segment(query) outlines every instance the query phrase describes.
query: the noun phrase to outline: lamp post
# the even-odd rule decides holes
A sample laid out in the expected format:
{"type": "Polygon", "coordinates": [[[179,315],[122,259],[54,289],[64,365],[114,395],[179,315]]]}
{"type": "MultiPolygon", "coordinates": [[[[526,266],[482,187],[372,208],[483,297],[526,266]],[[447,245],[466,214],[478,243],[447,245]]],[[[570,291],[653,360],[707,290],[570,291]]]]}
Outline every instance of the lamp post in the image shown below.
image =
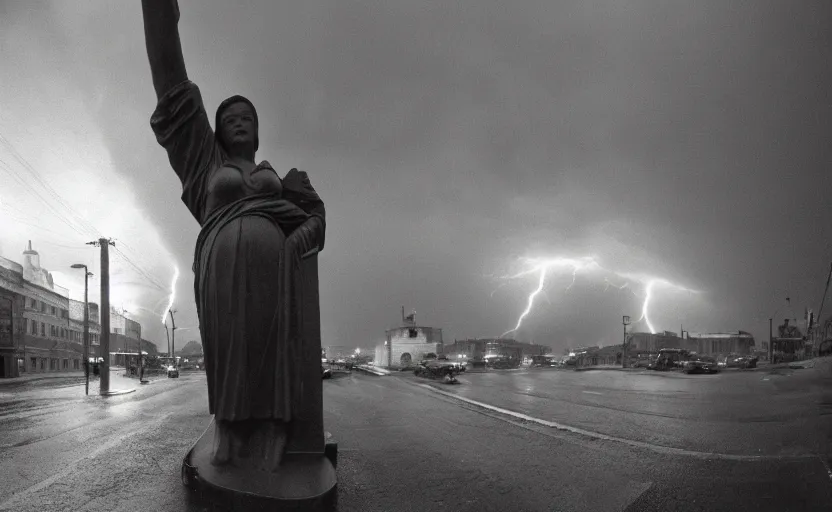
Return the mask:
{"type": "Polygon", "coordinates": [[[622,367],[625,368],[627,367],[627,340],[626,336],[627,332],[627,327],[630,323],[630,317],[625,315],[622,319],[624,334],[624,338],[622,348],[622,367]]]}
{"type": "Polygon", "coordinates": [[[85,273],[84,311],[84,327],[83,348],[85,375],[85,394],[88,395],[89,385],[89,317],[88,294],[88,278],[93,275],[84,264],[73,264],[70,268],[79,269],[83,268],[85,273]]]}

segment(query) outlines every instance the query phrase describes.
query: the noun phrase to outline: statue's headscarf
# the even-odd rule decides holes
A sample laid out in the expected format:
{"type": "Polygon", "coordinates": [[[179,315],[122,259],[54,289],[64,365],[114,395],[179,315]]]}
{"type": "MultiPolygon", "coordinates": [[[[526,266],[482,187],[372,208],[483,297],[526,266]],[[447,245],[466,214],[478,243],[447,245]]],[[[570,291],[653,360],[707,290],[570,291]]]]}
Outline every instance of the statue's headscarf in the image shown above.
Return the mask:
{"type": "Polygon", "coordinates": [[[259,145],[259,123],[256,109],[251,101],[240,95],[235,95],[228,98],[221,103],[216,111],[215,124],[215,130],[218,143],[228,152],[228,148],[223,139],[223,131],[221,128],[221,114],[226,108],[235,103],[242,102],[250,106],[253,113],[255,126],[257,130],[255,134],[254,145],[254,151],[257,152],[259,145]]]}

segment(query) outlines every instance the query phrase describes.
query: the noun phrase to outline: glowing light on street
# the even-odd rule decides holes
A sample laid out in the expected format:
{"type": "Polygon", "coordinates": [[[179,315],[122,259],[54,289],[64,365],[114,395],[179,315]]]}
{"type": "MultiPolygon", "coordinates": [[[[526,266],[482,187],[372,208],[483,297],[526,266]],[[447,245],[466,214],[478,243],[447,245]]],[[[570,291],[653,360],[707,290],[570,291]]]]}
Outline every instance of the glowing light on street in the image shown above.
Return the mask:
{"type": "Polygon", "coordinates": [[[174,273],[171,285],[171,292],[169,300],[167,306],[163,311],[161,317],[161,322],[166,325],[166,319],[168,312],[172,307],[175,299],[176,283],[178,279],[179,273],[178,267],[174,265],[174,273]]]}

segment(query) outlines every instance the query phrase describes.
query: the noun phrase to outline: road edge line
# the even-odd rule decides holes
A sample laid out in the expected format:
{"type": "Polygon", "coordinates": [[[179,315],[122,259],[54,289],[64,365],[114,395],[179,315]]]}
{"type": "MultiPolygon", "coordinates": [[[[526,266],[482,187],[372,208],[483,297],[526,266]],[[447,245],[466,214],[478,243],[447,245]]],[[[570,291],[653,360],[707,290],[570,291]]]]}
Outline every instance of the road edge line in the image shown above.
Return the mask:
{"type": "Polygon", "coordinates": [[[466,403],[505,415],[547,427],[596,439],[620,443],[639,448],[646,449],[663,454],[680,455],[703,459],[712,459],[742,461],[800,460],[815,458],[818,454],[811,454],[788,456],[766,455],[739,455],[697,451],[659,445],[622,438],[538,418],[481,402],[438,389],[431,385],[419,383],[412,383],[431,391],[466,403]]]}

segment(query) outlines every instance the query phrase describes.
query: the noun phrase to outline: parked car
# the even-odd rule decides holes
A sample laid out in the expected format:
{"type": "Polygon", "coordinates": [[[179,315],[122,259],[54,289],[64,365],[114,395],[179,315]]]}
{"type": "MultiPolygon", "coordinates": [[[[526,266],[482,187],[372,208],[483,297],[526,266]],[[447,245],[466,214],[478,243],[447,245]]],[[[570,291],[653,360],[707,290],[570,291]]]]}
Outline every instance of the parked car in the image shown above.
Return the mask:
{"type": "Polygon", "coordinates": [[[414,375],[433,379],[442,378],[448,382],[453,383],[457,382],[456,376],[463,370],[463,365],[459,363],[453,362],[446,360],[440,360],[424,360],[419,363],[414,370],[414,375]]]}
{"type": "Polygon", "coordinates": [[[692,358],[689,351],[682,349],[661,349],[653,361],[648,364],[647,368],[653,370],[657,370],[661,371],[682,368],[684,362],[692,358]]]}
{"type": "Polygon", "coordinates": [[[689,374],[699,373],[714,374],[719,372],[719,367],[716,360],[714,358],[706,356],[695,356],[683,363],[683,372],[689,374]]]}
{"type": "Polygon", "coordinates": [[[173,366],[168,366],[167,370],[167,374],[168,378],[179,378],[180,374],[179,375],[179,370],[177,367],[173,366]]]}
{"type": "Polygon", "coordinates": [[[332,373],[331,369],[327,368],[324,368],[322,365],[322,379],[327,379],[332,377],[332,373]]]}
{"type": "Polygon", "coordinates": [[[734,353],[723,358],[719,363],[720,366],[730,368],[740,368],[744,369],[757,368],[758,356],[741,356],[734,353]]]}

